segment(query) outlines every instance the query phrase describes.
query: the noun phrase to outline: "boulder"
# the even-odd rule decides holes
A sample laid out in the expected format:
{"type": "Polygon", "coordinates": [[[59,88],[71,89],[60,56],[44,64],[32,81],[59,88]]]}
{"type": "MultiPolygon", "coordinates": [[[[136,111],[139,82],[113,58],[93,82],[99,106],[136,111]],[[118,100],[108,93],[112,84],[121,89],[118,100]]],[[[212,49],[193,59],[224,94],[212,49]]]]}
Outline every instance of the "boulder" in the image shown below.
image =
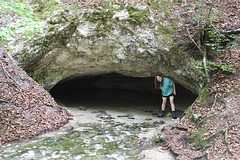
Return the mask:
{"type": "Polygon", "coordinates": [[[62,8],[52,14],[47,21],[47,26],[44,33],[38,37],[31,40],[19,43],[12,55],[32,78],[42,85],[45,89],[49,90],[62,80],[78,78],[82,76],[91,75],[97,75],[111,73],[115,73],[133,77],[151,77],[160,74],[170,77],[177,83],[192,91],[194,93],[198,93],[203,88],[207,81],[204,71],[195,67],[202,66],[202,58],[201,54],[188,48],[189,44],[177,45],[171,37],[174,33],[173,25],[180,25],[177,20],[171,22],[175,24],[168,24],[162,23],[163,20],[156,18],[150,8],[145,6],[128,4],[123,7],[114,5],[111,9],[102,9],[104,8],[91,9],[62,8]]]}

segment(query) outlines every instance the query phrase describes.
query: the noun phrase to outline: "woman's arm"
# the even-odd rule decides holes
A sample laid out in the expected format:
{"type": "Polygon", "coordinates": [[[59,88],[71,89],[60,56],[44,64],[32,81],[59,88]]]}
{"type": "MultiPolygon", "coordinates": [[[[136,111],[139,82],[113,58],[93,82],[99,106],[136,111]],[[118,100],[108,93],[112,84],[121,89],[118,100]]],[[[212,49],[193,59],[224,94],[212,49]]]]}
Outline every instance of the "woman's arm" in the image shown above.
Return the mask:
{"type": "Polygon", "coordinates": [[[174,93],[172,94],[176,95],[176,89],[174,81],[173,83],[174,93]]]}

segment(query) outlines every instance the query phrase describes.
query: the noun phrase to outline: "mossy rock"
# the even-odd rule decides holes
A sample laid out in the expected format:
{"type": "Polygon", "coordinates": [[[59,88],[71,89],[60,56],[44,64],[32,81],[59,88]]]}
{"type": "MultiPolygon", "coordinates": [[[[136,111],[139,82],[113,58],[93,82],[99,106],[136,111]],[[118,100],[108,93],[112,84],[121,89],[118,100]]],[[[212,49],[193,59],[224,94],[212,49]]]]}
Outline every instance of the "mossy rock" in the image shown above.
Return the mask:
{"type": "Polygon", "coordinates": [[[198,100],[202,101],[201,102],[200,106],[202,107],[206,107],[213,103],[211,99],[211,94],[209,92],[210,84],[207,84],[204,88],[199,94],[199,96],[198,100]]]}
{"type": "Polygon", "coordinates": [[[138,25],[143,23],[144,22],[150,21],[149,20],[148,15],[149,17],[149,11],[146,9],[140,9],[130,6],[128,6],[127,9],[129,13],[130,17],[126,20],[128,20],[134,24],[138,24],[138,25]]]}
{"type": "Polygon", "coordinates": [[[114,15],[113,10],[103,9],[99,10],[101,9],[94,9],[92,13],[87,12],[87,13],[84,14],[83,18],[88,21],[96,23],[97,21],[106,22],[110,20],[113,16],[114,15]]]}
{"type": "Polygon", "coordinates": [[[170,112],[166,114],[166,117],[172,117],[172,114],[170,112]]]}

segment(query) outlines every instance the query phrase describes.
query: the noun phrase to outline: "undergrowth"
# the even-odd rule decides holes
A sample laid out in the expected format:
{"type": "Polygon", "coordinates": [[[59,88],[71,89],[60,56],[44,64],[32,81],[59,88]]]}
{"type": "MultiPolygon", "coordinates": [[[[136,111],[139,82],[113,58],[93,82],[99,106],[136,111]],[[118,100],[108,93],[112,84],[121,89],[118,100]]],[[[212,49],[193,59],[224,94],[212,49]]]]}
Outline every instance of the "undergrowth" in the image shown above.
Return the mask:
{"type": "Polygon", "coordinates": [[[15,41],[21,39],[31,39],[35,34],[43,32],[43,25],[38,17],[32,10],[28,5],[21,3],[9,2],[2,0],[0,0],[0,11],[1,21],[6,23],[0,27],[0,42],[2,43],[2,47],[4,47],[7,49],[13,49],[13,46],[8,46],[7,42],[11,41],[15,41]]]}

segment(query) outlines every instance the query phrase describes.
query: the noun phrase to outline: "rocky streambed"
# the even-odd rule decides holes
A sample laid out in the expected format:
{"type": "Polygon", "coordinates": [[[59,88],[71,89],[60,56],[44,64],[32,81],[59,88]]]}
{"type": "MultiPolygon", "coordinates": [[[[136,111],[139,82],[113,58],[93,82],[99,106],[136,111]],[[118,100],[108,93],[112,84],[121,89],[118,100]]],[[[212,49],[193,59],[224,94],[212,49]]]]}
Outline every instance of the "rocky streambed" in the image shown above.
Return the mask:
{"type": "Polygon", "coordinates": [[[155,115],[157,110],[147,110],[144,112],[131,109],[127,112],[123,112],[119,110],[114,110],[97,109],[93,107],[87,109],[83,107],[76,107],[72,108],[68,108],[69,112],[73,114],[74,118],[64,127],[58,131],[45,134],[33,139],[18,143],[5,144],[0,150],[0,159],[16,159],[20,160],[33,159],[40,159],[44,160],[51,159],[90,159],[94,160],[99,159],[120,160],[131,159],[160,159],[174,159],[170,153],[159,148],[162,141],[162,137],[156,133],[164,126],[174,123],[177,120],[172,120],[171,117],[159,118],[155,115]]]}
{"type": "MultiPolygon", "coordinates": [[[[67,96],[63,94],[60,96],[55,96],[56,101],[60,104],[64,105],[67,110],[73,115],[73,119],[66,125],[58,131],[47,133],[30,140],[6,144],[0,148],[0,159],[9,160],[15,159],[22,160],[49,160],[55,159],[66,160],[64,159],[73,160],[77,159],[86,160],[131,160],[138,160],[142,159],[149,160],[170,160],[175,158],[167,151],[160,148],[164,137],[158,134],[163,127],[177,122],[180,119],[173,120],[171,115],[163,118],[156,117],[159,109],[160,109],[161,99],[159,95],[146,94],[126,91],[122,92],[115,92],[97,91],[91,91],[92,95],[85,90],[83,95],[75,93],[67,96]]],[[[194,100],[194,95],[186,95],[182,94],[175,97],[176,110],[179,118],[182,113],[194,100]]],[[[167,104],[166,113],[171,109],[167,104]]]]}

